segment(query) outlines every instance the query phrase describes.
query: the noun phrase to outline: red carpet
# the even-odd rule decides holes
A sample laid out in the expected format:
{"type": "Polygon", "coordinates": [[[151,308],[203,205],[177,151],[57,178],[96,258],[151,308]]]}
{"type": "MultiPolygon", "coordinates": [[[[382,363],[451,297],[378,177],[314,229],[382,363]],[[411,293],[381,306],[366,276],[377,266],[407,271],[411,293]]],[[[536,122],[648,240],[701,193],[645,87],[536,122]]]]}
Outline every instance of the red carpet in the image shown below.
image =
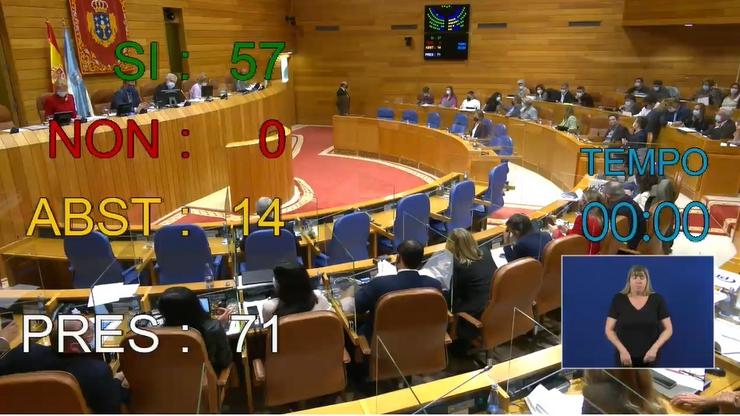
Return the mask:
{"type": "Polygon", "coordinates": [[[308,212],[316,210],[361,202],[390,195],[424,184],[422,179],[398,169],[376,163],[333,156],[321,156],[320,153],[332,145],[332,127],[304,127],[293,131],[294,134],[302,135],[304,139],[301,151],[293,162],[295,177],[305,180],[314,192],[314,199],[294,212],[308,212]]]}

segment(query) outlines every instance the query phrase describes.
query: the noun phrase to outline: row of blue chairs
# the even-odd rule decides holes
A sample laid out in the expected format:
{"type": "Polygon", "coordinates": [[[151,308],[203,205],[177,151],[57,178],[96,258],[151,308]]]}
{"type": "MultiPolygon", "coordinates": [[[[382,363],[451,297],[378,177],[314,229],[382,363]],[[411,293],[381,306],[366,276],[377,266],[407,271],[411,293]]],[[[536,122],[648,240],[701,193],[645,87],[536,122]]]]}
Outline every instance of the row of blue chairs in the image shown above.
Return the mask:
{"type": "MultiPolygon", "coordinates": [[[[379,239],[380,250],[392,253],[405,240],[415,240],[424,245],[428,244],[430,232],[445,236],[455,228],[471,229],[474,219],[487,218],[504,205],[503,195],[509,169],[508,163],[502,163],[488,173],[488,186],[482,198],[488,205],[475,205],[475,184],[468,180],[455,184],[450,191],[448,207],[444,214],[450,218],[449,222],[430,222],[430,202],[428,194],[416,194],[404,197],[398,202],[392,231],[393,239],[383,238],[379,239]]],[[[163,227],[154,234],[154,246],[159,284],[178,284],[203,281],[205,274],[209,272],[219,277],[222,273],[222,256],[212,256],[205,231],[195,224],[176,224],[163,227]]],[[[74,288],[88,288],[94,285],[119,282],[132,283],[139,281],[140,277],[135,267],[125,269],[115,257],[110,242],[104,234],[95,231],[85,236],[66,237],[64,241],[65,253],[69,259],[74,288]]],[[[363,211],[342,216],[334,222],[332,234],[325,253],[318,253],[314,264],[318,267],[369,259],[368,243],[370,228],[370,216],[363,211]]],[[[287,229],[281,229],[277,237],[271,229],[250,232],[243,244],[245,261],[238,266],[241,273],[274,268],[279,263],[298,259],[294,233],[287,229]]]]}

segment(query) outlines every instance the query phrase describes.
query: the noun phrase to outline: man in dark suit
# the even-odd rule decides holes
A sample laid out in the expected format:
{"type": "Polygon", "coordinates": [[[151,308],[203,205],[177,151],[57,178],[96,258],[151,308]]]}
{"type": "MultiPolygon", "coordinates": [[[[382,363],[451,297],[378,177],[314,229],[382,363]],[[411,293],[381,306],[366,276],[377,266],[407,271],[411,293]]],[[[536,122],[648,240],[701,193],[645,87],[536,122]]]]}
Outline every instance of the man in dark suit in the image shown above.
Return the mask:
{"type": "Polygon", "coordinates": [[[126,104],[131,104],[131,111],[136,112],[141,102],[141,99],[137,90],[136,89],[136,81],[123,81],[121,88],[115,92],[112,98],[110,106],[110,111],[117,111],[119,106],[126,104]]]}
{"type": "Polygon", "coordinates": [[[615,114],[610,114],[608,118],[609,122],[609,127],[606,132],[605,137],[604,144],[608,144],[612,145],[621,146],[622,144],[622,139],[627,139],[629,136],[629,132],[626,127],[619,123],[619,115],[615,114]]]}
{"type": "Polygon", "coordinates": [[[679,125],[682,125],[689,120],[692,116],[692,112],[686,107],[680,104],[680,102],[674,98],[668,98],[663,101],[663,108],[664,106],[666,111],[663,115],[664,119],[662,124],[673,123],[682,123],[679,125]]]}
{"type": "Polygon", "coordinates": [[[594,101],[592,96],[585,91],[585,87],[579,85],[576,90],[576,100],[577,104],[586,107],[594,107],[594,101]]]}
{"type": "Polygon", "coordinates": [[[337,109],[339,115],[349,115],[350,111],[350,96],[348,90],[348,83],[345,81],[341,82],[336,94],[337,95],[337,99],[336,103],[337,109]]]}
{"type": "Polygon", "coordinates": [[[433,278],[420,275],[417,270],[422,264],[424,248],[418,241],[406,240],[397,247],[398,254],[396,262],[397,274],[393,276],[376,277],[359,289],[355,297],[355,312],[360,313],[369,312],[369,320],[361,327],[359,332],[369,338],[372,334],[375,308],[380,298],[385,294],[395,291],[416,288],[434,288],[441,291],[442,287],[440,282],[433,278]]]}
{"type": "Polygon", "coordinates": [[[646,95],[650,94],[650,90],[645,86],[643,78],[637,77],[634,81],[634,86],[627,89],[625,94],[630,95],[646,95]]]}
{"type": "Polygon", "coordinates": [[[479,110],[474,113],[473,119],[473,126],[470,132],[470,136],[476,139],[488,139],[492,132],[490,132],[488,126],[485,122],[485,114],[479,110]]]}
{"type": "Polygon", "coordinates": [[[733,138],[736,128],[735,124],[731,119],[731,110],[722,107],[715,116],[715,124],[707,130],[703,132],[704,135],[714,140],[728,140],[733,138]]]}
{"type": "MultiPolygon", "coordinates": [[[[58,352],[56,324],[50,336],[51,347],[43,346],[35,343],[29,344],[29,353],[24,353],[22,346],[12,349],[0,362],[0,376],[14,374],[41,371],[61,371],[68,372],[76,378],[86,401],[93,413],[120,413],[122,400],[127,394],[127,390],[122,387],[123,376],[120,372],[114,377],[109,366],[99,354],[84,352],[82,347],[74,337],[65,337],[62,352],[58,352]]],[[[82,327],[82,323],[78,321],[65,321],[65,331],[79,331],[82,327]]],[[[88,344],[92,343],[94,336],[92,323],[82,337],[88,344]]],[[[42,396],[28,399],[45,400],[42,396]]]]}
{"type": "Polygon", "coordinates": [[[505,256],[508,262],[527,257],[532,257],[540,262],[546,244],[552,240],[551,235],[538,229],[534,229],[532,222],[526,215],[520,214],[513,214],[506,222],[506,229],[503,240],[505,256]]]}
{"type": "Polygon", "coordinates": [[[648,135],[648,143],[656,143],[661,129],[666,123],[666,110],[665,106],[658,104],[656,98],[649,96],[644,99],[644,108],[647,112],[646,116],[647,122],[646,131],[648,135]]]}
{"type": "Polygon", "coordinates": [[[555,102],[564,103],[574,103],[575,99],[573,95],[569,90],[569,84],[564,82],[561,86],[560,93],[555,95],[555,102]]]}
{"type": "MultiPolygon", "coordinates": [[[[605,194],[607,202],[608,218],[612,218],[612,212],[614,207],[621,202],[626,202],[634,208],[636,214],[633,219],[632,210],[625,206],[622,206],[617,210],[616,215],[625,217],[630,221],[637,220],[636,233],[628,242],[628,247],[633,250],[637,248],[646,231],[646,222],[642,208],[639,205],[633,198],[626,194],[623,183],[613,181],[606,184],[605,194]]],[[[631,222],[628,229],[632,228],[631,222]]]]}

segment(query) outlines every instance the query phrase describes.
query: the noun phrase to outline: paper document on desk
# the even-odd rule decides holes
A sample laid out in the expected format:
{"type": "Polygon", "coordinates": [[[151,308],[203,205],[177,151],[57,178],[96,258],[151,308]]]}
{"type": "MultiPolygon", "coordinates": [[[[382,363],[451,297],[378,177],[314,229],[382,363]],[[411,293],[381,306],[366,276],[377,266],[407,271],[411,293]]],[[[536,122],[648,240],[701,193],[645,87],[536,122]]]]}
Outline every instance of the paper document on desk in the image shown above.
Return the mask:
{"type": "Polygon", "coordinates": [[[721,354],[736,361],[740,362],[740,326],[724,320],[725,319],[714,319],[714,341],[719,345],[721,354]]]}
{"type": "Polygon", "coordinates": [[[697,98],[696,102],[700,104],[705,104],[703,105],[708,106],[710,105],[709,101],[709,97],[708,96],[706,97],[697,98]]]}
{"type": "Polygon", "coordinates": [[[740,276],[736,273],[730,272],[722,269],[716,268],[714,276],[714,285],[732,292],[736,291],[740,285],[740,276]]]}
{"type": "Polygon", "coordinates": [[[705,373],[704,369],[654,369],[652,370],[674,381],[679,385],[687,387],[694,391],[702,391],[704,388],[704,377],[705,373]]]}
{"type": "Polygon", "coordinates": [[[126,285],[122,282],[107,284],[100,284],[93,287],[90,294],[87,307],[102,305],[118,301],[123,298],[129,298],[134,296],[140,284],[132,284],[126,285]]]}
{"type": "Polygon", "coordinates": [[[715,305],[724,301],[728,299],[730,295],[728,295],[723,292],[716,290],[714,290],[714,303],[715,305]]]}
{"type": "Polygon", "coordinates": [[[376,276],[377,277],[394,275],[397,274],[397,270],[395,266],[386,260],[379,261],[377,266],[378,272],[376,276]]]}
{"type": "Polygon", "coordinates": [[[695,133],[698,131],[692,128],[684,127],[679,127],[678,130],[684,133],[695,133]]]}
{"type": "Polygon", "coordinates": [[[506,259],[503,246],[499,247],[492,250],[492,257],[495,263],[499,268],[502,267],[508,263],[508,260],[506,259]]]}
{"type": "Polygon", "coordinates": [[[569,415],[574,414],[582,414],[583,399],[583,395],[570,395],[564,394],[556,389],[549,390],[541,384],[536,386],[534,390],[524,399],[532,415],[556,415],[565,414],[569,415]]]}

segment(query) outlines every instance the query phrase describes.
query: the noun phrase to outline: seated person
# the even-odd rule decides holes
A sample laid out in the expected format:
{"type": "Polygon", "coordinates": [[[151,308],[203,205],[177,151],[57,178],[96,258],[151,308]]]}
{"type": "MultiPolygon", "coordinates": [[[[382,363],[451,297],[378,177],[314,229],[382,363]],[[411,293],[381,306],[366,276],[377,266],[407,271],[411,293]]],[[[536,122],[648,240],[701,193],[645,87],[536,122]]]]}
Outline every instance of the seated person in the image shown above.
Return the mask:
{"type": "Polygon", "coordinates": [[[663,115],[664,119],[664,123],[668,123],[679,125],[683,125],[691,116],[691,111],[686,107],[681,104],[677,99],[673,98],[670,98],[663,100],[663,106],[666,111],[663,115]]]}
{"type": "Polygon", "coordinates": [[[723,101],[724,95],[720,89],[716,87],[716,82],[710,79],[706,79],[702,81],[702,87],[696,91],[692,97],[691,96],[692,101],[697,101],[701,100],[703,101],[708,100],[708,104],[712,106],[720,106],[723,101]]]}
{"type": "MultiPolygon", "coordinates": [[[[122,373],[118,373],[114,376],[109,365],[103,360],[101,355],[91,352],[87,354],[75,336],[64,336],[63,345],[58,345],[58,328],[55,320],[50,336],[51,346],[46,346],[36,343],[30,343],[28,353],[24,353],[21,346],[10,350],[0,361],[0,376],[23,373],[42,371],[63,371],[71,374],[78,382],[87,405],[93,413],[105,414],[120,413],[122,403],[127,395],[127,391],[122,385],[124,378],[122,373]]],[[[87,331],[81,336],[91,351],[94,347],[94,324],[90,323],[87,331]]],[[[81,331],[82,323],[75,320],[69,320],[64,323],[65,331],[81,331]]],[[[44,400],[43,396],[29,399],[30,400],[44,400]]]]}
{"type": "Polygon", "coordinates": [[[452,86],[447,86],[445,93],[442,97],[440,102],[440,106],[448,108],[457,108],[457,99],[452,86]]]}
{"type": "Polygon", "coordinates": [[[594,107],[594,101],[592,96],[585,91],[585,87],[579,85],[576,90],[576,104],[586,107],[594,107]]]}
{"type": "Polygon", "coordinates": [[[629,115],[635,115],[640,112],[640,108],[636,105],[636,101],[635,97],[631,95],[627,95],[625,98],[625,101],[623,105],[619,107],[619,111],[625,115],[625,113],[629,113],[629,115]]]}
{"type": "Polygon", "coordinates": [[[502,94],[500,92],[496,92],[490,96],[484,107],[483,111],[490,113],[499,113],[503,112],[502,94]]]}
{"type": "Polygon", "coordinates": [[[490,250],[479,247],[469,231],[461,228],[456,228],[451,232],[446,244],[446,249],[453,254],[452,292],[452,313],[465,312],[479,319],[489,299],[493,275],[497,269],[490,250]]]}
{"type": "Polygon", "coordinates": [[[569,84],[564,82],[561,86],[559,95],[555,97],[555,102],[564,103],[572,103],[576,101],[573,95],[569,90],[569,84]]]}
{"type": "Polygon", "coordinates": [[[215,311],[218,315],[218,320],[211,319],[209,312],[204,310],[194,292],[185,287],[170,287],[160,296],[158,308],[164,319],[164,326],[171,327],[182,327],[182,325],[197,329],[201,334],[207,350],[210,362],[217,373],[229,366],[232,360],[232,353],[222,322],[229,322],[231,313],[228,309],[220,308],[215,311]]]}
{"type": "MultiPolygon", "coordinates": [[[[238,92],[247,92],[250,86],[251,85],[250,80],[240,80],[235,78],[235,90],[238,92]]],[[[248,69],[245,67],[243,67],[238,70],[238,73],[244,76],[248,73],[248,69]]]]}
{"type": "Polygon", "coordinates": [[[430,89],[428,86],[424,86],[421,93],[417,96],[417,105],[433,105],[434,103],[434,98],[430,91],[430,89]]]}
{"type": "Polygon", "coordinates": [[[202,87],[207,86],[208,84],[208,79],[205,73],[202,73],[198,75],[195,83],[191,87],[189,92],[190,96],[190,99],[198,99],[202,98],[202,87]]]}
{"type": "Polygon", "coordinates": [[[174,96],[178,104],[179,103],[184,101],[184,95],[181,91],[177,89],[176,84],[178,77],[172,73],[168,73],[165,78],[165,82],[157,86],[154,91],[154,98],[155,102],[159,102],[162,98],[164,91],[178,91],[179,93],[174,96]]]}
{"type": "MultiPolygon", "coordinates": [[[[588,204],[593,202],[604,203],[605,201],[599,192],[594,188],[589,188],[584,191],[581,199],[578,203],[578,213],[573,223],[573,228],[568,231],[567,235],[580,235],[585,237],[583,226],[583,210],[588,204]]],[[[602,211],[596,207],[589,210],[587,220],[587,227],[589,234],[595,238],[601,235],[603,228],[606,219],[602,216],[602,211]]],[[[600,242],[589,241],[588,242],[589,254],[598,254],[600,251],[600,242]]]]}
{"type": "Polygon", "coordinates": [[[658,395],[653,384],[652,372],[646,369],[612,369],[608,370],[594,369],[584,370],[583,404],[582,409],[583,414],[646,414],[667,413],[658,400],[658,395]]]}
{"type": "Polygon", "coordinates": [[[277,265],[273,270],[275,279],[275,288],[277,296],[266,301],[263,306],[263,317],[265,322],[269,321],[274,315],[280,317],[286,315],[311,311],[329,310],[331,306],[320,290],[312,290],[311,281],[306,268],[299,264],[294,262],[277,265]]]}
{"type": "Polygon", "coordinates": [[[608,117],[609,126],[605,134],[605,138],[603,143],[608,145],[617,144],[622,144],[622,139],[627,139],[629,135],[628,129],[619,122],[619,115],[615,114],[610,114],[608,117]]]}
{"type": "Polygon", "coordinates": [[[505,257],[510,262],[520,258],[531,257],[541,262],[541,257],[544,251],[545,245],[553,239],[549,233],[534,229],[531,220],[526,215],[520,214],[513,214],[506,222],[506,229],[503,240],[505,257]]]}
{"type": "Polygon", "coordinates": [[[538,120],[538,113],[537,109],[533,105],[533,101],[530,97],[526,97],[521,101],[523,102],[519,117],[523,120],[527,120],[536,121],[538,120]]]}
{"type": "Polygon", "coordinates": [[[537,101],[549,101],[549,94],[545,88],[543,84],[538,84],[535,88],[535,95],[534,99],[537,101]]]}
{"type": "Polygon", "coordinates": [[[0,357],[2,357],[2,354],[10,350],[10,346],[12,341],[19,335],[19,328],[16,322],[12,321],[0,330],[0,357]]]}
{"type": "Polygon", "coordinates": [[[123,81],[121,88],[115,92],[111,101],[110,110],[115,113],[120,105],[131,104],[131,111],[135,112],[141,103],[141,99],[136,87],[136,81],[123,81]]]}
{"type": "Polygon", "coordinates": [[[470,132],[470,136],[476,139],[487,139],[491,136],[493,132],[489,131],[488,125],[484,122],[485,118],[485,115],[482,111],[478,110],[474,113],[473,120],[473,126],[470,132]]]}
{"type": "Polygon", "coordinates": [[[633,123],[633,133],[626,138],[622,140],[623,144],[625,148],[635,148],[637,149],[645,147],[648,140],[647,131],[646,129],[648,122],[646,117],[636,117],[633,123]]]}
{"type": "Polygon", "coordinates": [[[468,91],[465,99],[460,106],[460,110],[465,110],[472,111],[481,109],[480,100],[476,99],[473,91],[468,91]]]}
{"type": "Polygon", "coordinates": [[[648,95],[650,92],[648,88],[644,85],[644,81],[640,76],[634,79],[633,87],[628,88],[625,94],[630,95],[640,94],[643,95],[648,95]]]}
{"type": "Polygon", "coordinates": [[[730,94],[724,98],[720,107],[732,110],[740,108],[740,85],[736,82],[730,86],[730,94]]]}
{"type": "MultiPolygon", "coordinates": [[[[636,232],[632,239],[628,241],[628,248],[635,250],[642,239],[646,231],[646,222],[644,216],[644,212],[640,206],[630,196],[626,194],[623,183],[612,181],[606,184],[605,194],[607,210],[609,214],[609,218],[612,218],[612,212],[617,204],[625,202],[632,206],[637,214],[634,219],[629,208],[625,206],[620,206],[616,213],[617,216],[624,216],[630,221],[637,220],[636,232]]],[[[629,224],[629,229],[632,229],[632,224],[629,224]]]]}
{"type": "Polygon", "coordinates": [[[650,93],[656,100],[661,101],[671,97],[670,93],[667,88],[663,87],[663,80],[654,80],[653,83],[652,90],[650,93]]]}
{"type": "Polygon", "coordinates": [[[511,107],[508,108],[505,115],[508,117],[514,117],[518,118],[520,115],[521,110],[522,106],[522,99],[518,95],[513,97],[511,107]]]}
{"type": "Polygon", "coordinates": [[[44,114],[47,119],[53,118],[56,113],[71,112],[73,119],[77,117],[75,102],[74,96],[68,93],[68,86],[66,80],[59,78],[54,85],[54,94],[47,97],[44,103],[44,114]]]}
{"type": "Polygon", "coordinates": [[[719,393],[711,396],[702,396],[691,393],[682,393],[676,396],[671,400],[671,404],[685,410],[695,413],[716,413],[717,410],[721,413],[736,414],[740,413],[740,392],[736,391],[723,391],[719,393]]]}
{"type": "Polygon", "coordinates": [[[724,108],[720,108],[715,116],[715,124],[710,128],[702,132],[702,134],[713,140],[727,140],[732,139],[735,132],[735,125],[731,118],[732,111],[724,108]]]}
{"type": "Polygon", "coordinates": [[[572,105],[566,105],[565,110],[564,117],[560,124],[558,124],[555,128],[561,131],[566,131],[572,134],[578,134],[580,131],[580,127],[577,119],[574,114],[574,110],[572,105]]]}
{"type": "Polygon", "coordinates": [[[678,122],[673,124],[676,127],[680,127],[682,126],[695,129],[696,131],[701,132],[709,129],[710,123],[706,116],[706,106],[700,103],[696,103],[693,109],[691,116],[684,120],[683,123],[678,122]]]}
{"type": "Polygon", "coordinates": [[[517,81],[517,90],[516,95],[517,95],[523,99],[530,95],[530,89],[526,87],[526,83],[525,80],[521,79],[517,81]]]}
{"type": "Polygon", "coordinates": [[[432,288],[442,291],[442,284],[436,279],[418,274],[418,269],[422,263],[424,252],[424,248],[419,242],[411,240],[405,240],[397,248],[398,255],[396,260],[397,274],[393,276],[376,277],[358,290],[355,297],[355,309],[357,313],[369,312],[368,322],[361,326],[359,332],[370,340],[372,334],[375,307],[380,298],[387,293],[400,290],[416,288],[432,288]]]}

